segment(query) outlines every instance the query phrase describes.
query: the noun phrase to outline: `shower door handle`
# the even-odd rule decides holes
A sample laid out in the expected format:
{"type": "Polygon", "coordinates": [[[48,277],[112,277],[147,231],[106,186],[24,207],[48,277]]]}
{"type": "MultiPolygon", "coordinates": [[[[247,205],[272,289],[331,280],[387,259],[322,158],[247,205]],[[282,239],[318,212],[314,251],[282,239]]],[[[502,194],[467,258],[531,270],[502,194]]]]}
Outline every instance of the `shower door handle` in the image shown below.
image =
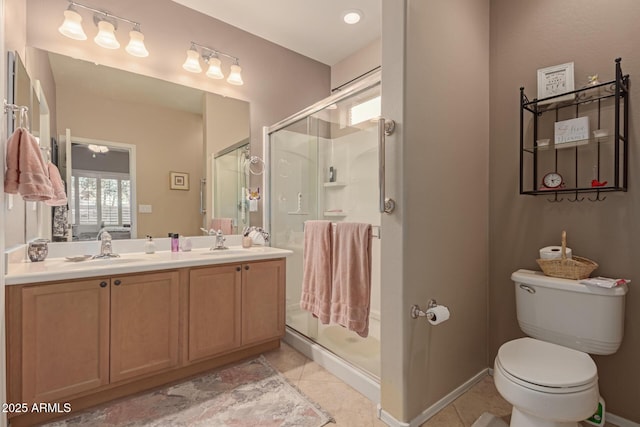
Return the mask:
{"type": "Polygon", "coordinates": [[[378,139],[379,145],[378,149],[379,165],[379,194],[380,212],[389,214],[393,212],[396,204],[394,200],[390,198],[386,198],[385,189],[385,155],[386,137],[392,134],[395,129],[395,122],[392,120],[387,120],[381,117],[378,120],[378,139]]]}

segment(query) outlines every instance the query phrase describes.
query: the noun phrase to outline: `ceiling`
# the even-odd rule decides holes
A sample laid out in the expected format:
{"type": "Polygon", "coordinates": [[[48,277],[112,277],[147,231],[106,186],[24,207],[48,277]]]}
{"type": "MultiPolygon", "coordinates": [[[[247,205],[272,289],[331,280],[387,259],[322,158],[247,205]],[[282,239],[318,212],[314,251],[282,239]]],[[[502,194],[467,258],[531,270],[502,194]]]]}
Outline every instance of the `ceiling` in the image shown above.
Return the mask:
{"type": "Polygon", "coordinates": [[[381,29],[381,0],[203,0],[172,0],[180,4],[212,17],[330,66],[335,64],[379,38],[381,29]],[[345,24],[342,18],[344,12],[351,9],[363,11],[363,17],[360,22],[354,25],[345,24]]]}

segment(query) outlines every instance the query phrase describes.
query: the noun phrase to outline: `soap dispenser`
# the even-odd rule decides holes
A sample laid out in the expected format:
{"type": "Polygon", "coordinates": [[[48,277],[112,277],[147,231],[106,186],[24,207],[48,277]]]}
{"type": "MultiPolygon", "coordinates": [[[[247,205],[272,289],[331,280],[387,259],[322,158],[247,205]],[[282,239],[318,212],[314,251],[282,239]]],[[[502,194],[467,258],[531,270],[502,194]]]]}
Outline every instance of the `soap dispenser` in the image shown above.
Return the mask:
{"type": "Polygon", "coordinates": [[[156,248],[155,243],[150,235],[147,235],[144,247],[144,252],[147,254],[151,254],[155,253],[156,248]]]}

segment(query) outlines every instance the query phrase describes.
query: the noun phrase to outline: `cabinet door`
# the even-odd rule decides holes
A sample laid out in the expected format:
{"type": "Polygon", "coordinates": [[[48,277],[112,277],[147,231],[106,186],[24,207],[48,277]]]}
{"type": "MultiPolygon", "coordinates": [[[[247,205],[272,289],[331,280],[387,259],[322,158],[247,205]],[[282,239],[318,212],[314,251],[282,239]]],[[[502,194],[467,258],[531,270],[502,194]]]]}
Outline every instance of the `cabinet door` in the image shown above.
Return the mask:
{"type": "Polygon", "coordinates": [[[243,265],[242,294],[242,345],[256,343],[284,336],[285,320],[284,306],[285,302],[285,260],[279,260],[247,263],[243,265]]]}
{"type": "Polygon", "coordinates": [[[240,329],[241,323],[241,265],[233,265],[195,269],[190,271],[189,288],[189,313],[188,360],[191,361],[216,355],[233,350],[241,345],[241,334],[240,329]]]}
{"type": "Polygon", "coordinates": [[[26,287],[22,291],[22,373],[23,401],[28,403],[53,401],[57,399],[96,388],[108,383],[109,333],[109,279],[93,279],[84,281],[26,287]]]}
{"type": "Polygon", "coordinates": [[[111,279],[111,359],[110,381],[114,382],[174,367],[178,364],[179,298],[179,275],[176,271],[117,277],[111,279]]]}

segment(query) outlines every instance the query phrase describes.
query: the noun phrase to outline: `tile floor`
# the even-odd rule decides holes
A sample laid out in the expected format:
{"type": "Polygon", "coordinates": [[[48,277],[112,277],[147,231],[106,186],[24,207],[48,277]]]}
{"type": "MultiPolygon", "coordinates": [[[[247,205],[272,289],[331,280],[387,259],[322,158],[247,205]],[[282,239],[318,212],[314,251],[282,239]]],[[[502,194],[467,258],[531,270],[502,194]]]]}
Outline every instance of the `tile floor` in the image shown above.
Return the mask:
{"type": "MultiPolygon", "coordinates": [[[[336,419],[336,424],[329,424],[328,427],[383,427],[387,425],[378,419],[376,405],[326,370],[283,342],[281,348],[265,354],[266,358],[273,367],[277,369],[292,383],[330,413],[336,419]]],[[[499,394],[495,388],[491,377],[487,376],[465,393],[425,423],[420,427],[469,427],[484,411],[506,419],[510,417],[511,407],[499,394]]],[[[606,427],[616,427],[607,422],[606,427]]]]}

